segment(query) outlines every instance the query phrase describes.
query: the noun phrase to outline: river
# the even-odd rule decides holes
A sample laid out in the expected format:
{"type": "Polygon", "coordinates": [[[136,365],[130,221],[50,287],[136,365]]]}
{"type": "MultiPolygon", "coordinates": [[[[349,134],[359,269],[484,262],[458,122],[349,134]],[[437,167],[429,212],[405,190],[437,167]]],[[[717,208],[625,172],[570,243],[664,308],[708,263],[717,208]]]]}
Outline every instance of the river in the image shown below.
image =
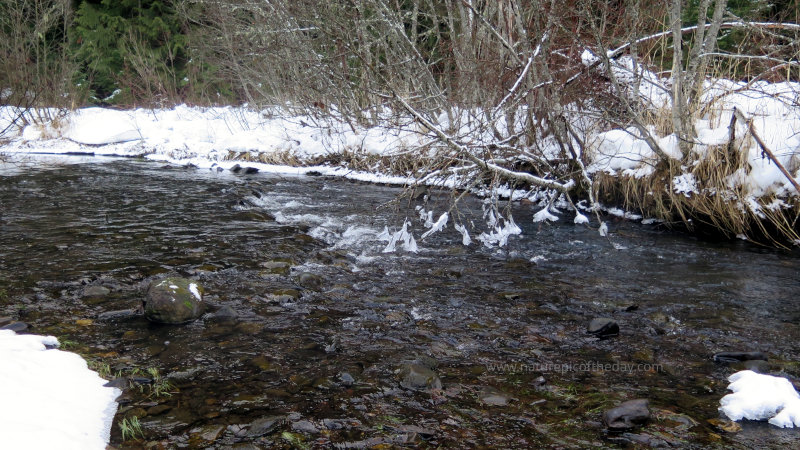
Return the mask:
{"type": "Polygon", "coordinates": [[[555,224],[532,224],[533,206],[515,203],[510,210],[523,232],[502,248],[487,248],[474,238],[485,226],[481,200],[466,195],[457,205],[446,230],[423,239],[417,206],[433,211],[434,219],[451,205],[453,192],[429,190],[427,197],[401,196],[403,189],[330,178],[207,171],[136,160],[71,159],[62,156],[0,174],[0,314],[27,323],[32,333],[57,335],[67,349],[82,354],[96,370],[125,382],[116,424],[137,419],[142,432],[133,436],[114,427],[112,445],[123,447],[158,441],[167,447],[315,447],[364,448],[400,445],[470,448],[480,446],[514,448],[649,445],[740,448],[794,446],[800,434],[761,423],[725,424],[716,408],[727,387],[726,377],[742,367],[715,363],[711,356],[721,351],[761,351],[769,355],[768,371],[797,380],[800,375],[800,258],[795,254],[760,248],[745,242],[710,242],[635,223],[611,220],[609,238],[566,218],[555,224]],[[149,282],[167,275],[191,277],[204,285],[212,313],[188,325],[167,326],[148,323],[141,315],[113,313],[137,307],[149,282]],[[648,425],[625,434],[610,434],[600,420],[603,411],[632,398],[648,398],[652,415],[648,425]],[[408,218],[419,250],[387,253],[380,232],[398,230],[408,218]],[[601,340],[585,332],[592,318],[613,318],[620,326],[619,336],[601,340]],[[441,379],[441,389],[409,389],[403,377],[417,369],[441,379]],[[471,226],[474,243],[465,247],[451,219],[471,226]]]}

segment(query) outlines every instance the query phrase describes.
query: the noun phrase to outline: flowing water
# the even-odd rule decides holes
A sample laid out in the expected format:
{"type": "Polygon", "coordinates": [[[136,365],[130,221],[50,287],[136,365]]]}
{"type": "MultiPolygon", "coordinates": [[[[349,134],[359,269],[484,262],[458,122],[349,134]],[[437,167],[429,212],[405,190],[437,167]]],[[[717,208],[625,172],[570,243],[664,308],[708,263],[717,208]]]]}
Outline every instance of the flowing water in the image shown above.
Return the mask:
{"type": "Polygon", "coordinates": [[[769,372],[800,378],[800,259],[798,255],[766,250],[744,243],[710,243],[643,225],[612,221],[610,239],[566,219],[557,224],[532,224],[532,206],[516,203],[510,207],[522,232],[501,249],[484,247],[474,238],[486,226],[480,199],[463,197],[445,230],[423,239],[417,206],[433,211],[433,220],[451,204],[449,191],[402,197],[403,189],[335,179],[206,171],[132,160],[74,161],[62,158],[0,175],[0,314],[29,324],[31,332],[58,336],[66,348],[84,355],[95,369],[126,386],[114,424],[139,420],[141,433],[125,434],[115,425],[111,445],[123,447],[320,448],[452,447],[565,448],[668,445],[707,448],[789,447],[800,442],[800,432],[753,422],[738,427],[719,419],[718,402],[726,392],[726,377],[742,367],[714,363],[712,354],[722,351],[761,351],[769,354],[769,372]],[[149,283],[169,274],[192,278],[203,284],[212,312],[189,325],[152,325],[139,314],[103,314],[137,308],[149,283]],[[608,433],[601,412],[632,398],[648,398],[652,414],[648,425],[625,434],[608,433]],[[419,251],[386,253],[382,230],[397,231],[408,217],[419,251]],[[600,340],[586,333],[587,324],[595,317],[612,317],[622,329],[617,337],[600,340]],[[432,388],[408,389],[407,371],[420,371],[432,388]],[[472,228],[474,243],[467,247],[452,226],[453,219],[472,228]]]}

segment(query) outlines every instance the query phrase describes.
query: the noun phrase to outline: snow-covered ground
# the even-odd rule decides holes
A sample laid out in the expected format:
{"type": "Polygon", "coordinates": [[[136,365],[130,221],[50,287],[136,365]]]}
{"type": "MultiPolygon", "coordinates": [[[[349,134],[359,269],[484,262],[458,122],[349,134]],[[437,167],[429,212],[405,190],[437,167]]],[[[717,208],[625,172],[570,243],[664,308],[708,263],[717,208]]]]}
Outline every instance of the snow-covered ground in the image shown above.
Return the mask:
{"type": "Polygon", "coordinates": [[[55,349],[59,345],[57,339],[51,336],[19,335],[9,330],[0,330],[0,436],[0,447],[11,449],[105,449],[110,438],[111,426],[117,407],[116,399],[121,392],[116,388],[104,387],[106,381],[88,368],[86,363],[79,355],[55,349]]]}
{"type": "MultiPolygon", "coordinates": [[[[403,155],[417,150],[434,139],[423,134],[413,121],[400,129],[387,126],[364,127],[337,120],[321,121],[310,116],[288,116],[277,110],[255,111],[240,107],[199,108],[182,105],[162,110],[139,109],[126,111],[97,108],[80,109],[51,123],[30,125],[7,134],[9,141],[0,148],[2,153],[91,153],[97,155],[142,156],[151,159],[208,168],[228,169],[238,163],[271,172],[294,173],[317,172],[369,181],[403,184],[414,181],[408,176],[361,172],[337,165],[313,165],[325,158],[349,154],[358,157],[403,155]]],[[[800,83],[759,83],[747,84],[725,80],[707,82],[705,97],[708,113],[696,121],[697,141],[694,150],[700,160],[715,146],[726,145],[729,135],[729,126],[734,107],[751,119],[757,132],[778,159],[797,180],[800,169],[800,83]]],[[[591,158],[588,171],[640,177],[652,173],[656,156],[636,129],[595,130],[583,127],[591,158]]],[[[727,182],[731,189],[742,186],[755,198],[774,194],[780,197],[798,194],[790,181],[762,151],[739,120],[735,132],[752,170],[734,173],[727,182]]],[[[690,195],[702,189],[692,173],[692,167],[684,167],[685,172],[673,180],[675,192],[690,195]]],[[[660,81],[654,79],[642,89],[653,109],[667,107],[666,86],[651,87],[660,81]]],[[[678,140],[673,134],[659,135],[655,127],[649,127],[654,139],[667,155],[679,158],[678,140]]],[[[0,108],[0,129],[4,129],[13,114],[12,108],[0,108]]],[[[469,137],[469,127],[462,127],[458,133],[469,137]]],[[[474,135],[472,141],[482,141],[485,137],[474,135]]]]}
{"type": "MultiPolygon", "coordinates": [[[[192,164],[200,168],[215,168],[228,169],[238,164],[270,172],[302,174],[314,171],[327,175],[342,176],[363,181],[403,184],[410,182],[409,178],[375,173],[357,172],[340,166],[310,165],[315,160],[347,152],[365,155],[394,156],[415,147],[422,142],[419,134],[412,131],[398,132],[376,127],[352,129],[347,123],[338,121],[322,123],[309,116],[275,116],[274,111],[257,111],[232,107],[208,108],[178,106],[165,110],[138,109],[125,111],[97,108],[80,109],[52,123],[29,125],[11,135],[11,141],[0,148],[2,153],[90,153],[96,155],[143,156],[149,159],[180,164],[192,164]],[[284,160],[299,163],[279,165],[264,163],[284,160]]],[[[0,108],[0,129],[14,116],[11,108],[0,108]]]]}

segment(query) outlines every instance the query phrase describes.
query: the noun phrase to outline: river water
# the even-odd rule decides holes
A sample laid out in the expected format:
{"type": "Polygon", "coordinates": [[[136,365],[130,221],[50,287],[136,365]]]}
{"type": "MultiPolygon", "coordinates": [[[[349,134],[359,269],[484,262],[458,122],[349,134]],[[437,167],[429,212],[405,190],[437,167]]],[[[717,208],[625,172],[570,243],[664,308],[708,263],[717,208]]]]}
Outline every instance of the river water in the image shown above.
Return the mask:
{"type": "Polygon", "coordinates": [[[486,226],[480,199],[464,197],[450,217],[471,227],[474,243],[467,247],[452,226],[423,240],[417,206],[433,212],[434,219],[451,205],[452,193],[430,191],[427,196],[404,196],[401,188],[349,182],[341,179],[207,171],[133,160],[81,160],[59,157],[0,175],[0,314],[29,324],[31,332],[54,335],[111,379],[117,378],[127,386],[115,424],[138,419],[142,433],[123,435],[115,425],[111,444],[128,448],[156,442],[165,447],[309,447],[366,448],[405,445],[427,447],[594,447],[648,445],[742,448],[793,445],[800,441],[798,430],[781,430],[763,423],[745,423],[740,427],[719,420],[718,402],[726,392],[726,377],[742,367],[714,363],[712,354],[723,351],[762,351],[769,355],[768,371],[795,379],[800,378],[800,257],[739,242],[707,242],[644,225],[611,220],[609,239],[566,219],[556,224],[533,224],[531,205],[513,204],[510,209],[523,232],[501,249],[485,247],[474,238],[486,226]],[[189,276],[204,285],[211,310],[224,309],[226,316],[210,314],[188,325],[166,326],[149,323],[138,314],[106,314],[137,307],[149,282],[167,275],[189,276]],[[609,433],[600,419],[603,411],[632,398],[648,398],[652,415],[647,425],[623,435],[609,433]],[[386,253],[382,230],[397,231],[409,218],[419,251],[386,253]],[[403,375],[424,365],[441,379],[441,389],[408,389],[403,375]],[[621,329],[618,337],[600,340],[586,333],[587,324],[595,317],[613,318],[621,329]]]}

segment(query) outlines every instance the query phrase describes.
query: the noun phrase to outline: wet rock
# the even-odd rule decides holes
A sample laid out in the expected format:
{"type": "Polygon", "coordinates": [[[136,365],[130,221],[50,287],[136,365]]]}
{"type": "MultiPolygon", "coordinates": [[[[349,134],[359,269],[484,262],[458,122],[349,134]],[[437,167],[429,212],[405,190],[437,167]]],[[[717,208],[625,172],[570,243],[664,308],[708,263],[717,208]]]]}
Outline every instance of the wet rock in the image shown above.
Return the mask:
{"type": "Polygon", "coordinates": [[[9,330],[13,331],[17,333],[23,332],[28,330],[28,328],[29,328],[27,324],[23,322],[13,322],[8,324],[1,327],[0,326],[0,330],[9,330]]]}
{"type": "Polygon", "coordinates": [[[603,421],[610,431],[622,431],[629,430],[642,425],[650,418],[650,413],[647,399],[635,399],[623,403],[603,413],[603,421]]]}
{"type": "Polygon", "coordinates": [[[340,379],[342,385],[346,386],[350,386],[354,384],[355,381],[354,377],[350,374],[346,372],[343,372],[339,374],[339,381],[340,379]]]}
{"type": "Polygon", "coordinates": [[[321,290],[322,284],[322,278],[315,274],[308,272],[304,272],[299,275],[298,280],[299,285],[306,289],[317,291],[321,290]]]}
{"type": "Polygon", "coordinates": [[[104,384],[104,387],[112,387],[117,388],[123,390],[129,387],[129,382],[128,378],[123,377],[121,378],[117,378],[108,382],[104,384]]]}
{"type": "Polygon", "coordinates": [[[91,298],[98,297],[103,297],[109,294],[111,291],[110,289],[104,286],[96,285],[91,285],[93,286],[88,286],[83,289],[82,296],[91,298]]]}
{"type": "Polygon", "coordinates": [[[126,319],[137,315],[138,310],[134,309],[126,309],[124,310],[110,311],[102,313],[97,316],[97,320],[106,321],[126,319]]]}
{"type": "Polygon", "coordinates": [[[230,171],[234,173],[239,173],[242,169],[242,167],[238,164],[236,164],[230,168],[230,171]]]}
{"type": "Polygon", "coordinates": [[[433,370],[419,364],[404,364],[399,368],[400,385],[407,389],[421,390],[432,389],[442,389],[442,384],[440,378],[433,370]]]}
{"type": "Polygon", "coordinates": [[[226,427],[222,425],[208,425],[198,430],[190,435],[190,443],[196,446],[202,446],[201,443],[212,443],[220,439],[226,429],[226,427]]]}
{"type": "Polygon", "coordinates": [[[12,318],[8,317],[0,317],[0,327],[2,327],[11,323],[14,321],[12,318]]]}
{"type": "Polygon", "coordinates": [[[144,304],[145,317],[151,321],[160,323],[175,324],[185,323],[196,319],[201,316],[205,309],[205,305],[202,300],[203,288],[196,282],[187,278],[170,277],[159,281],[155,281],[150,284],[144,304]]]}
{"type": "Polygon", "coordinates": [[[319,432],[318,428],[311,422],[307,420],[302,420],[291,423],[291,427],[294,432],[295,431],[304,433],[315,434],[319,432]]]}
{"type": "Polygon", "coordinates": [[[605,338],[615,336],[619,334],[619,325],[613,319],[607,318],[594,318],[587,327],[587,333],[594,335],[601,338],[605,338]]]}
{"type": "Polygon", "coordinates": [[[291,267],[291,263],[286,261],[276,260],[272,261],[268,261],[258,264],[266,270],[261,272],[262,275],[288,275],[291,267]]]}
{"type": "Polygon", "coordinates": [[[713,360],[718,363],[733,363],[752,360],[760,360],[767,361],[768,359],[767,355],[762,352],[752,351],[754,352],[720,352],[713,355],[713,360]]]}
{"type": "Polygon", "coordinates": [[[736,433],[742,430],[741,425],[737,422],[725,419],[720,419],[716,418],[714,419],[708,419],[707,421],[711,426],[720,431],[723,431],[729,433],[736,433]]]}
{"type": "Polygon", "coordinates": [[[410,316],[402,311],[389,311],[384,316],[386,321],[390,323],[405,322],[410,320],[410,316]]]}
{"type": "Polygon", "coordinates": [[[220,323],[234,323],[238,320],[238,315],[235,310],[231,307],[226,305],[222,307],[208,317],[210,321],[220,323]]]}
{"type": "Polygon", "coordinates": [[[415,362],[429,369],[434,370],[438,367],[439,363],[435,358],[425,355],[421,355],[416,358],[415,362]]]}
{"type": "Polygon", "coordinates": [[[271,433],[281,426],[284,420],[284,417],[278,416],[271,416],[258,419],[251,423],[246,433],[246,436],[251,437],[256,437],[271,433]]]}
{"type": "Polygon", "coordinates": [[[506,406],[510,400],[510,396],[503,392],[493,387],[487,386],[482,389],[478,396],[479,400],[483,403],[490,406],[506,406]]]}
{"type": "Polygon", "coordinates": [[[259,169],[254,167],[246,167],[244,170],[244,174],[254,174],[259,172],[259,169]]]}

